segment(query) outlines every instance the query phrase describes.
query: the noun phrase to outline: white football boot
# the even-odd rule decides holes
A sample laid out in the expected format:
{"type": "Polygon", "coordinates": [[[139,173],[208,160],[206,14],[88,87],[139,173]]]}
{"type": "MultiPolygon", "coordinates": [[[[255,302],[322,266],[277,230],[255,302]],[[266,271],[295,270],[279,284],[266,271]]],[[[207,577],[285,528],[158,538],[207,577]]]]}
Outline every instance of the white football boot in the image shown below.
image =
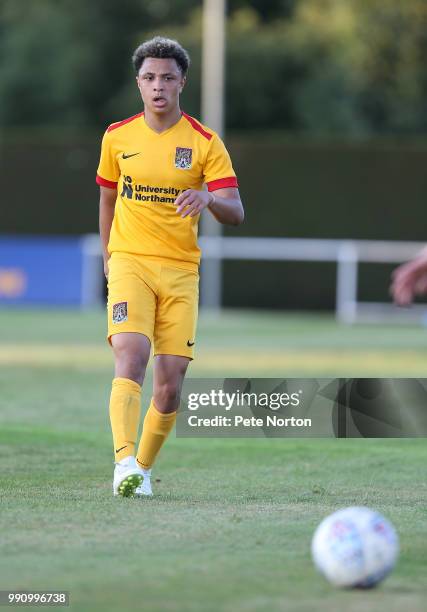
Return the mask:
{"type": "Polygon", "coordinates": [[[135,493],[135,497],[150,497],[153,495],[151,485],[151,469],[145,470],[147,469],[142,469],[143,478],[143,482],[136,488],[135,493]]]}
{"type": "Polygon", "coordinates": [[[137,488],[141,483],[143,479],[143,472],[137,464],[134,456],[129,456],[116,463],[115,466],[113,484],[113,493],[115,496],[120,495],[124,497],[129,497],[134,495],[137,488]]]}

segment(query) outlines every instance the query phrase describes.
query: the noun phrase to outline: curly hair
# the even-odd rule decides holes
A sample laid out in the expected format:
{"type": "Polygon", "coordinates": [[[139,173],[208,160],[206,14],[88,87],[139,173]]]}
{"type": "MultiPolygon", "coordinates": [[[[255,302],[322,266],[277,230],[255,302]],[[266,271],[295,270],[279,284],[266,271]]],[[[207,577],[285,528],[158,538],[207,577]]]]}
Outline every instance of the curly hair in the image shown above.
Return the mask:
{"type": "Polygon", "coordinates": [[[150,40],[143,42],[134,52],[132,58],[132,62],[137,74],[146,58],[171,58],[175,59],[183,75],[186,75],[190,64],[190,58],[188,53],[177,41],[163,37],[157,36],[150,40]]]}

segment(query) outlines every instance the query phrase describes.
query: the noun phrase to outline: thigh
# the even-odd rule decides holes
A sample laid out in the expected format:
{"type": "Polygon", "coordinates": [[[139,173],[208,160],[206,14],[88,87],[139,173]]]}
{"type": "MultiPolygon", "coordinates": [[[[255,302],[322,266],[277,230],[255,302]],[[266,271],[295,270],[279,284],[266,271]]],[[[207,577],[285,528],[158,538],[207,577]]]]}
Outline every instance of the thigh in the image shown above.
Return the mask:
{"type": "Polygon", "coordinates": [[[199,290],[199,274],[195,272],[173,268],[163,268],[160,281],[154,335],[154,355],[172,355],[186,357],[193,360],[196,329],[197,325],[199,290]]]}
{"type": "Polygon", "coordinates": [[[152,343],[157,300],[155,290],[155,277],[149,268],[143,267],[136,258],[118,253],[114,253],[109,261],[108,294],[107,308],[108,312],[108,339],[111,344],[111,337],[116,334],[134,332],[145,335],[152,343]]]}
{"type": "Polygon", "coordinates": [[[142,386],[145,375],[146,367],[150,357],[151,345],[149,340],[145,335],[138,333],[126,332],[124,333],[114,334],[111,338],[111,343],[113,348],[115,360],[115,377],[126,378],[133,380],[142,386]]]}

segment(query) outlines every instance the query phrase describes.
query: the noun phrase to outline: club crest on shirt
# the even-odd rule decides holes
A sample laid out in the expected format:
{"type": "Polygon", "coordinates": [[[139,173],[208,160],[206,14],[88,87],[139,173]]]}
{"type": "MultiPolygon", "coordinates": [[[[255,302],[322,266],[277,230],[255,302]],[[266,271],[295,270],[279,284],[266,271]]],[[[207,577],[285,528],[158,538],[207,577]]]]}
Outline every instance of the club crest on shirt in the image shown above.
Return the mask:
{"type": "Polygon", "coordinates": [[[176,147],[175,163],[175,167],[181,169],[190,169],[192,164],[192,149],[188,148],[176,147]]]}
{"type": "Polygon", "coordinates": [[[128,319],[127,302],[121,302],[113,305],[112,318],[112,322],[118,324],[116,323],[121,323],[127,321],[128,319]]]}

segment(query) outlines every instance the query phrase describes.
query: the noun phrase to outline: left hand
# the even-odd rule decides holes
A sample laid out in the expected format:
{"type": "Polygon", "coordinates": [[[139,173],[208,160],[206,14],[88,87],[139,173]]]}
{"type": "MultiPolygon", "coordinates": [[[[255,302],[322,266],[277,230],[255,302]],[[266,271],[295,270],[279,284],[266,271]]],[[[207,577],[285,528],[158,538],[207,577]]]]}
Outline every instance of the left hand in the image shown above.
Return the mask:
{"type": "Polygon", "coordinates": [[[175,203],[177,207],[176,213],[181,215],[182,219],[188,216],[193,217],[201,213],[201,211],[214,201],[214,196],[209,192],[204,190],[200,191],[192,189],[188,189],[183,192],[176,198],[175,203]]]}

